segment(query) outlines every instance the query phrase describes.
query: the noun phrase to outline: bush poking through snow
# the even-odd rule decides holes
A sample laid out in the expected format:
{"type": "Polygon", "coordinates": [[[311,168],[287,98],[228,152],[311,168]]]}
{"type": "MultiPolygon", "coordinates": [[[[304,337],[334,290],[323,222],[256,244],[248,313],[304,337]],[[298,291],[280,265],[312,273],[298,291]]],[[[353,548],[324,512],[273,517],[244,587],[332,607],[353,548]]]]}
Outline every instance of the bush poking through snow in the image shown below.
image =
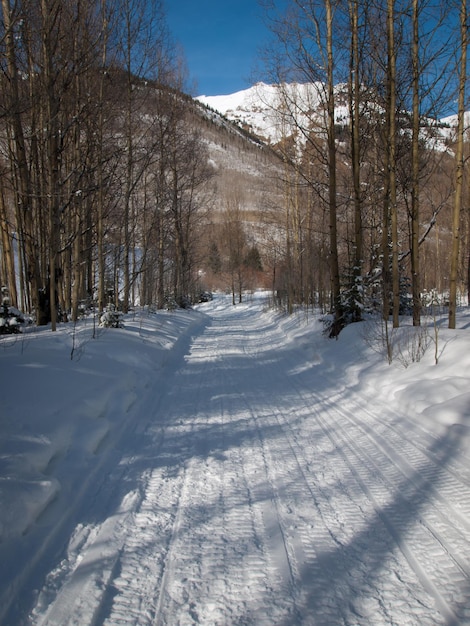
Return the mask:
{"type": "Polygon", "coordinates": [[[109,328],[123,328],[124,326],[122,320],[122,313],[116,310],[115,304],[108,304],[106,311],[101,315],[100,320],[100,327],[109,328]]]}
{"type": "Polygon", "coordinates": [[[0,308],[0,334],[15,334],[21,332],[21,324],[24,323],[24,319],[20,311],[10,306],[10,302],[8,289],[6,287],[2,287],[2,304],[0,308]]]}

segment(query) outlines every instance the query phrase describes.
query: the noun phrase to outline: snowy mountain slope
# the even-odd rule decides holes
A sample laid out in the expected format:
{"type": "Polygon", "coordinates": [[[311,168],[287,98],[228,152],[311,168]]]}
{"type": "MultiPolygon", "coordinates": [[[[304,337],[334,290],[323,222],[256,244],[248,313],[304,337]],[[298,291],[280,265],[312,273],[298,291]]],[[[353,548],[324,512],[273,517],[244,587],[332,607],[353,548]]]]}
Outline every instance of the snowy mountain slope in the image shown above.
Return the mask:
{"type": "Polygon", "coordinates": [[[388,367],[366,324],[349,325],[335,342],[325,339],[319,319],[301,312],[286,318],[265,307],[266,294],[259,294],[235,308],[224,294],[192,311],[141,313],[127,316],[124,329],[101,330],[95,340],[90,320],[73,327],[64,323],[55,334],[40,329],[0,341],[1,394],[0,487],[0,624],[5,625],[166,625],[262,624],[374,626],[378,624],[453,625],[470,623],[470,384],[470,321],[468,310],[459,310],[458,331],[448,331],[440,318],[437,347],[431,342],[420,363],[410,359],[403,368],[412,329],[404,325],[392,339],[401,358],[388,367]]]}
{"type": "MultiPolygon", "coordinates": [[[[290,135],[290,129],[284,127],[279,118],[279,113],[282,109],[283,105],[279,95],[279,88],[275,85],[268,85],[264,83],[257,83],[255,86],[230,95],[214,96],[199,96],[197,100],[209,107],[221,113],[229,119],[233,121],[268,143],[275,144],[285,135],[290,135]]],[[[298,108],[309,111],[317,109],[321,102],[320,92],[322,84],[307,85],[294,84],[286,86],[286,97],[290,103],[298,101],[302,105],[298,108]]],[[[306,118],[300,113],[300,120],[306,118]]]]}
{"type": "MultiPolygon", "coordinates": [[[[322,101],[324,87],[321,83],[291,84],[284,85],[281,97],[279,86],[259,83],[250,88],[233,94],[217,96],[199,96],[197,100],[220,113],[270,144],[274,145],[284,136],[289,136],[294,130],[280,113],[285,108],[295,112],[299,125],[308,128],[313,119],[324,126],[324,117],[325,113],[322,101]]],[[[429,128],[433,130],[427,134],[431,147],[441,151],[445,149],[445,143],[451,136],[456,124],[456,116],[450,116],[440,120],[429,120],[429,128]]],[[[338,124],[348,124],[349,115],[345,85],[336,86],[336,120],[338,124]]],[[[470,128],[470,111],[467,115],[466,126],[470,128]]]]}
{"type": "Polygon", "coordinates": [[[209,164],[213,170],[214,176],[213,183],[217,193],[216,210],[225,209],[236,197],[240,209],[256,215],[268,206],[278,206],[281,202],[282,194],[276,181],[280,178],[282,162],[272,149],[257,137],[242,129],[219,112],[208,108],[199,103],[198,110],[198,123],[201,129],[200,135],[207,148],[209,159],[209,164]]]}

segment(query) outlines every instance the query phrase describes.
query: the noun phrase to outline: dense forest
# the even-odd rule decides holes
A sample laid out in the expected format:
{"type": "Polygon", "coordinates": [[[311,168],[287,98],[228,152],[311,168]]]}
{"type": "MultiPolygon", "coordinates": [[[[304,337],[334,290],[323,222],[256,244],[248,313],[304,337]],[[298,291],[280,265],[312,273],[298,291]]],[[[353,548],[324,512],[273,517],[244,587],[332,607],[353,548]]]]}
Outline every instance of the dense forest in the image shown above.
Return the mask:
{"type": "Polygon", "coordinates": [[[12,305],[32,314],[37,325],[77,319],[84,307],[93,306],[100,313],[110,304],[125,312],[136,304],[160,307],[193,303],[203,289],[226,288],[241,298],[243,289],[269,285],[288,312],[301,303],[331,312],[330,335],[336,337],[344,325],[373,310],[397,327],[406,312],[419,327],[423,311],[433,303],[448,306],[449,326],[454,328],[457,304],[467,301],[470,242],[469,139],[466,112],[468,21],[466,0],[452,2],[421,0],[291,0],[285,13],[277,13],[274,1],[263,2],[273,35],[272,47],[265,54],[265,67],[277,89],[277,100],[269,102],[279,126],[279,140],[269,146],[243,133],[237,134],[186,95],[185,65],[167,30],[163,3],[133,0],[2,0],[0,123],[0,278],[12,305]],[[245,177],[213,166],[210,137],[217,131],[219,140],[269,168],[270,176],[258,175],[265,187],[249,194],[245,177]],[[447,126],[438,120],[455,111],[455,124],[447,126]]]}
{"type": "Polygon", "coordinates": [[[192,228],[199,202],[194,193],[209,176],[196,130],[187,121],[187,100],[181,90],[183,78],[179,59],[175,57],[161,7],[156,2],[73,0],[51,0],[11,3],[3,1],[2,57],[1,166],[2,278],[8,286],[11,301],[27,311],[35,311],[38,325],[51,321],[53,330],[58,319],[75,319],[84,302],[95,300],[101,312],[110,298],[125,311],[137,299],[162,306],[169,291],[180,297],[190,291],[192,228]]]}
{"type": "MultiPolygon", "coordinates": [[[[291,246],[303,251],[289,257],[290,271],[295,273],[305,249],[298,226],[305,220],[318,232],[329,232],[323,243],[328,253],[319,257],[329,264],[329,295],[334,315],[331,331],[335,336],[346,322],[360,318],[366,305],[378,306],[387,320],[391,314],[394,326],[398,326],[400,314],[410,309],[414,325],[419,325],[423,306],[438,296],[449,306],[449,327],[455,327],[455,307],[468,282],[469,226],[468,195],[468,130],[465,126],[468,25],[467,2],[430,2],[426,0],[291,1],[286,15],[272,15],[272,27],[278,45],[266,54],[274,82],[280,85],[280,114],[287,131],[283,153],[301,182],[290,202],[291,246]],[[323,115],[312,116],[311,100],[287,88],[293,81],[314,83],[323,115]],[[436,139],[445,136],[437,121],[452,103],[458,121],[444,144],[436,139]],[[299,214],[299,207],[308,205],[318,207],[312,216],[299,214]],[[301,137],[303,150],[292,138],[301,137]],[[348,123],[339,123],[339,110],[348,123]]],[[[267,2],[268,10],[275,4],[267,2]]]]}

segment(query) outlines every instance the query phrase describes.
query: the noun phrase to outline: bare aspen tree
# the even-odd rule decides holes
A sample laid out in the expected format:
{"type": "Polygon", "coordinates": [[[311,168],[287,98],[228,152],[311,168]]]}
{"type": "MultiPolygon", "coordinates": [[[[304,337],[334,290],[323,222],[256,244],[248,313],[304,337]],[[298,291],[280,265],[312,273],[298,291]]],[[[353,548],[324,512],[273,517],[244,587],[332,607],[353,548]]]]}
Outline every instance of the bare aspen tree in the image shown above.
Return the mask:
{"type": "Polygon", "coordinates": [[[63,96],[57,92],[57,69],[54,63],[53,52],[57,49],[61,16],[61,3],[57,0],[41,0],[42,68],[42,76],[44,93],[46,142],[45,149],[45,164],[46,196],[44,200],[47,208],[49,231],[49,252],[48,256],[49,266],[49,298],[51,322],[51,330],[55,332],[57,320],[56,295],[56,283],[58,267],[59,237],[59,214],[60,208],[59,185],[60,156],[59,135],[59,104],[63,96]]]}
{"type": "Polygon", "coordinates": [[[246,247],[246,234],[244,230],[241,212],[242,196],[242,191],[236,188],[231,190],[226,199],[226,207],[224,213],[223,232],[226,255],[226,264],[230,280],[230,284],[232,295],[232,304],[241,303],[243,298],[244,279],[243,264],[243,260],[246,247]]]}
{"type": "MultiPolygon", "coordinates": [[[[141,4],[130,0],[124,0],[122,18],[124,22],[122,46],[123,46],[123,60],[126,76],[125,140],[125,152],[126,158],[124,192],[123,221],[122,225],[123,229],[123,310],[127,313],[130,301],[131,279],[130,270],[131,248],[131,228],[132,195],[136,178],[134,158],[134,145],[135,141],[133,115],[135,107],[134,80],[135,64],[139,62],[134,59],[134,50],[139,31],[143,27],[144,11],[145,3],[141,4]]],[[[116,300],[118,296],[116,292],[116,300]]]]}
{"type": "Polygon", "coordinates": [[[420,123],[420,88],[419,35],[419,0],[412,0],[412,49],[411,53],[412,59],[412,171],[411,194],[411,285],[412,291],[413,325],[419,327],[421,314],[420,277],[419,234],[419,202],[420,188],[419,145],[420,123]]]}
{"type": "Polygon", "coordinates": [[[169,171],[172,186],[171,193],[170,209],[174,256],[174,294],[179,304],[184,304],[191,299],[194,279],[194,265],[195,241],[201,208],[198,192],[202,184],[208,180],[212,173],[207,167],[207,154],[205,148],[200,141],[199,135],[186,125],[179,123],[172,140],[174,146],[170,156],[169,171]]]}
{"type": "Polygon", "coordinates": [[[420,249],[430,229],[424,231],[420,236],[421,222],[421,201],[423,181],[429,186],[431,176],[437,169],[437,159],[433,159],[430,153],[423,144],[421,133],[433,111],[439,107],[442,97],[440,84],[446,85],[448,81],[443,78],[448,73],[446,57],[451,46],[447,38],[436,35],[449,18],[452,9],[443,4],[438,12],[433,4],[424,0],[412,0],[410,33],[411,75],[411,175],[410,241],[412,313],[414,326],[419,326],[421,322],[421,288],[423,281],[420,254],[420,249]]]}
{"type": "Polygon", "coordinates": [[[4,35],[8,77],[6,85],[7,111],[5,118],[9,138],[10,156],[14,168],[16,183],[14,191],[14,195],[17,205],[18,229],[23,240],[22,247],[24,254],[26,279],[24,283],[29,292],[24,299],[31,301],[32,308],[36,311],[38,322],[42,321],[39,302],[40,277],[38,251],[34,234],[32,203],[32,190],[31,181],[22,116],[22,111],[20,99],[20,85],[21,81],[18,70],[15,43],[15,30],[21,19],[21,15],[14,16],[9,0],[2,0],[3,23],[5,31],[4,35]]]}
{"type": "Polygon", "coordinates": [[[292,115],[292,109],[296,107],[298,99],[294,93],[288,93],[287,88],[281,85],[279,89],[278,113],[280,133],[281,137],[277,148],[282,156],[283,166],[283,197],[285,244],[285,254],[283,284],[280,292],[286,299],[287,312],[291,314],[298,294],[301,290],[296,273],[296,268],[301,262],[299,258],[298,224],[300,223],[298,200],[299,165],[296,153],[297,149],[295,144],[297,134],[295,129],[292,138],[292,130],[296,127],[295,119],[292,115]]]}
{"type": "Polygon", "coordinates": [[[105,304],[105,269],[106,265],[105,256],[105,168],[104,160],[105,114],[105,84],[108,79],[107,65],[108,61],[108,49],[110,18],[109,13],[109,0],[101,0],[101,42],[98,90],[97,146],[97,214],[96,233],[97,255],[97,301],[99,314],[103,311],[105,304]]]}
{"type": "Polygon", "coordinates": [[[464,166],[464,139],[465,91],[467,76],[467,51],[468,41],[467,8],[467,0],[461,0],[460,7],[460,46],[458,100],[458,122],[456,142],[455,167],[455,186],[452,219],[452,244],[449,289],[449,312],[448,325],[450,329],[455,329],[456,325],[457,291],[460,239],[460,217],[462,202],[464,166]]]}
{"type": "Polygon", "coordinates": [[[12,242],[12,226],[11,221],[7,213],[4,190],[1,178],[0,181],[0,226],[1,236],[0,243],[2,251],[2,273],[0,274],[2,281],[2,285],[8,286],[10,302],[14,306],[18,306],[18,301],[16,285],[15,268],[15,257],[12,242]]]}
{"type": "MultiPolygon", "coordinates": [[[[468,256],[467,257],[467,302],[470,306],[470,202],[467,211],[467,230],[466,235],[467,241],[467,245],[466,247],[468,256]]],[[[468,183],[469,187],[468,193],[470,198],[470,176],[468,183]]]]}
{"type": "MultiPolygon", "coordinates": [[[[360,151],[360,119],[361,97],[360,65],[359,32],[359,0],[349,0],[349,7],[351,34],[349,106],[351,134],[351,157],[353,188],[354,214],[354,265],[352,274],[354,295],[356,300],[362,300],[358,290],[358,283],[360,279],[363,267],[363,235],[362,212],[361,174],[360,151]]],[[[353,312],[354,322],[362,318],[360,309],[356,306],[353,312]]]]}
{"type": "Polygon", "coordinates": [[[336,337],[344,324],[341,300],[337,234],[337,192],[335,114],[334,83],[333,31],[333,9],[331,0],[325,0],[326,18],[326,31],[327,65],[326,69],[327,81],[327,101],[328,129],[327,133],[328,153],[328,173],[329,177],[328,184],[329,208],[330,248],[330,259],[331,285],[334,320],[330,335],[336,337]]]}
{"type": "Polygon", "coordinates": [[[100,38],[100,21],[94,14],[94,0],[81,0],[69,6],[66,20],[70,22],[73,28],[69,43],[71,57],[75,70],[71,78],[70,93],[64,106],[66,118],[70,120],[70,135],[64,157],[65,163],[64,206],[67,210],[69,227],[66,239],[62,243],[63,257],[62,270],[64,278],[60,283],[59,295],[64,316],[71,312],[72,320],[76,321],[78,317],[79,305],[82,300],[90,300],[94,287],[93,265],[94,260],[92,252],[96,218],[95,204],[96,172],[99,168],[100,149],[96,144],[97,122],[96,113],[99,108],[99,92],[95,94],[95,81],[97,74],[95,67],[95,56],[99,50],[97,42],[100,38]]]}
{"type": "MultiPolygon", "coordinates": [[[[399,273],[398,250],[398,217],[396,171],[396,154],[397,132],[396,116],[397,102],[396,54],[395,33],[395,0],[387,0],[387,104],[388,134],[387,141],[389,154],[388,159],[388,209],[390,213],[390,223],[392,256],[392,303],[393,327],[399,327],[399,273]]],[[[388,259],[388,250],[383,250],[384,258],[388,259]]],[[[384,315],[389,316],[386,310],[384,315]]]]}

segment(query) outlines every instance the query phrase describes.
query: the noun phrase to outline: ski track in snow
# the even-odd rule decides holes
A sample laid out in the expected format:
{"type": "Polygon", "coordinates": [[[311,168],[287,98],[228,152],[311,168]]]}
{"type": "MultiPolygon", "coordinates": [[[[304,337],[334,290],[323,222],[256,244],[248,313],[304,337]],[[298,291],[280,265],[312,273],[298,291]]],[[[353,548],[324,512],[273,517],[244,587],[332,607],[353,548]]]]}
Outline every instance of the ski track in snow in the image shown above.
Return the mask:
{"type": "Polygon", "coordinates": [[[27,621],[34,626],[197,625],[386,625],[456,626],[470,623],[470,500],[459,497],[470,484],[470,470],[459,459],[452,430],[440,440],[416,423],[369,397],[357,395],[306,357],[303,365],[284,342],[282,326],[242,305],[229,307],[225,300],[208,308],[206,325],[195,335],[183,360],[177,351],[164,376],[141,405],[148,413],[122,433],[116,444],[123,454],[113,468],[109,451],[107,470],[96,490],[108,497],[102,505],[102,521],[79,524],[69,541],[67,553],[48,576],[27,621]],[[114,510],[108,502],[121,502],[114,510]]]}

